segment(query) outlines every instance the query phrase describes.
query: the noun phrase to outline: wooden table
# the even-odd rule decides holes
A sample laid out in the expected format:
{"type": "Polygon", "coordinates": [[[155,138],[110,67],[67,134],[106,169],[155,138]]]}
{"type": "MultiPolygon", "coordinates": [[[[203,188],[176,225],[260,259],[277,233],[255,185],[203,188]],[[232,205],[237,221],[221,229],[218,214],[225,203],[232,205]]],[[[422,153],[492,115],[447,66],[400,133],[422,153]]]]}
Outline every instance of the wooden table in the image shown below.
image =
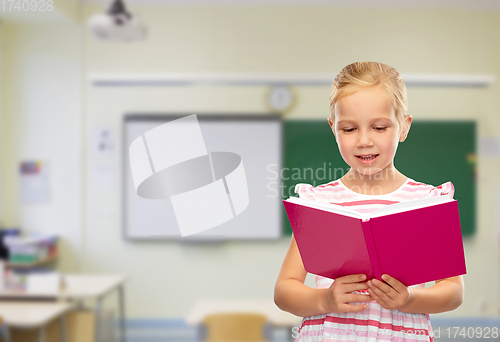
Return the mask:
{"type": "Polygon", "coordinates": [[[81,274],[65,274],[63,277],[64,286],[58,293],[50,294],[44,293],[40,294],[34,293],[22,293],[11,291],[0,291],[0,299],[17,299],[31,302],[34,298],[52,299],[55,301],[65,301],[69,303],[77,304],[86,299],[94,299],[96,302],[96,310],[97,314],[96,325],[96,340],[100,341],[101,334],[102,302],[107,295],[114,291],[118,291],[120,326],[120,338],[122,342],[125,342],[125,312],[124,285],[126,278],[120,275],[103,275],[81,274]]]}
{"type": "Polygon", "coordinates": [[[44,302],[10,301],[5,301],[0,304],[0,316],[2,316],[7,326],[24,329],[28,329],[39,328],[39,341],[41,342],[45,341],[45,326],[58,317],[61,321],[61,331],[62,341],[66,341],[66,323],[63,315],[75,305],[73,303],[65,302],[44,302]]]}

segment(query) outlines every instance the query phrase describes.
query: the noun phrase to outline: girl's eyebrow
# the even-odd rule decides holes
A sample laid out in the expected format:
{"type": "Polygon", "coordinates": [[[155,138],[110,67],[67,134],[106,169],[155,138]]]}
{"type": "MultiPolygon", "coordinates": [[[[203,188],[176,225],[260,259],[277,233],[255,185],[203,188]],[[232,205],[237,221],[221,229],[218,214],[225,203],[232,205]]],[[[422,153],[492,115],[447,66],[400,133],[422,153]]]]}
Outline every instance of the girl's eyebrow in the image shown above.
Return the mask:
{"type": "MultiPolygon", "coordinates": [[[[380,118],[375,118],[370,121],[377,121],[382,120],[391,121],[391,119],[386,117],[378,117],[380,118]]],[[[347,123],[355,123],[355,121],[351,120],[342,120],[338,122],[338,124],[347,123]]]]}

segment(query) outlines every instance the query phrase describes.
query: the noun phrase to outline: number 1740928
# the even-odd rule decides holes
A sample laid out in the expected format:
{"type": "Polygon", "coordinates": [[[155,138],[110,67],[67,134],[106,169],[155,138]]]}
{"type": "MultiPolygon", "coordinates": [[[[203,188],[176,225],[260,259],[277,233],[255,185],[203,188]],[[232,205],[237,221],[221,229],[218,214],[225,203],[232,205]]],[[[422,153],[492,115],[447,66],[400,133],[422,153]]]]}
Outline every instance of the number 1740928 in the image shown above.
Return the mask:
{"type": "Polygon", "coordinates": [[[52,0],[0,0],[0,10],[4,12],[11,12],[15,11],[20,12],[43,12],[47,11],[48,12],[53,11],[54,8],[52,0]]]}
{"type": "Polygon", "coordinates": [[[497,339],[499,336],[499,327],[449,327],[445,329],[446,334],[446,338],[458,338],[491,339],[497,339]]]}

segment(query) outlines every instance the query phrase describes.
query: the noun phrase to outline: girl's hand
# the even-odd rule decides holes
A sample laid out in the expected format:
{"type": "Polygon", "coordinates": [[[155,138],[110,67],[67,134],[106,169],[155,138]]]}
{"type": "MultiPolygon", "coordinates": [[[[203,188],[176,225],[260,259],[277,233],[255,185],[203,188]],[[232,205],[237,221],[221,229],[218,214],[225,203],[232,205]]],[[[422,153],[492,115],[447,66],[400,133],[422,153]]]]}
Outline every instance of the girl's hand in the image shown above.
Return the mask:
{"type": "Polygon", "coordinates": [[[368,291],[373,299],[385,309],[400,309],[404,307],[412,297],[411,288],[406,286],[396,279],[388,275],[384,274],[382,278],[387,284],[376,279],[373,279],[367,282],[369,287],[368,291]]]}
{"type": "Polygon", "coordinates": [[[349,302],[368,302],[372,300],[368,294],[354,294],[350,292],[364,289],[368,289],[367,283],[365,280],[367,275],[361,274],[356,274],[337,278],[325,293],[325,311],[337,313],[346,312],[357,312],[366,309],[367,305],[365,304],[349,304],[349,302]]]}

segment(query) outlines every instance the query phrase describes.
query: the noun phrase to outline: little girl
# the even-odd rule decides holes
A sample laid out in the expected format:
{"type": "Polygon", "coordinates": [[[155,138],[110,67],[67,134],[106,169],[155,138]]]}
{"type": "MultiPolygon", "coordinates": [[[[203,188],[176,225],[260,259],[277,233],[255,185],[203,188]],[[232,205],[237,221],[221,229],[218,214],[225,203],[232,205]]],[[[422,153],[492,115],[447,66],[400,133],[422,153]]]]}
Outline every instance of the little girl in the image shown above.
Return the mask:
{"type": "MultiPolygon", "coordinates": [[[[407,114],[407,97],[405,85],[399,73],[393,68],[385,64],[372,62],[357,62],[347,66],[335,77],[330,98],[330,109],[331,115],[328,119],[343,159],[351,168],[343,177],[329,183],[315,187],[308,184],[297,184],[295,190],[300,197],[347,206],[361,213],[370,213],[384,206],[404,201],[435,196],[448,196],[453,199],[454,187],[450,181],[436,187],[419,182],[405,176],[394,167],[393,161],[399,142],[405,141],[413,118],[407,114]]],[[[454,310],[462,304],[464,289],[462,276],[437,280],[433,286],[426,288],[421,284],[407,287],[389,274],[382,275],[384,282],[374,279],[366,279],[366,275],[354,274],[334,279],[316,276],[316,288],[310,288],[304,284],[306,273],[293,235],[276,283],[274,296],[276,305],[283,310],[304,318],[298,331],[294,331],[295,342],[321,341],[434,341],[429,314],[454,310]]]]}

